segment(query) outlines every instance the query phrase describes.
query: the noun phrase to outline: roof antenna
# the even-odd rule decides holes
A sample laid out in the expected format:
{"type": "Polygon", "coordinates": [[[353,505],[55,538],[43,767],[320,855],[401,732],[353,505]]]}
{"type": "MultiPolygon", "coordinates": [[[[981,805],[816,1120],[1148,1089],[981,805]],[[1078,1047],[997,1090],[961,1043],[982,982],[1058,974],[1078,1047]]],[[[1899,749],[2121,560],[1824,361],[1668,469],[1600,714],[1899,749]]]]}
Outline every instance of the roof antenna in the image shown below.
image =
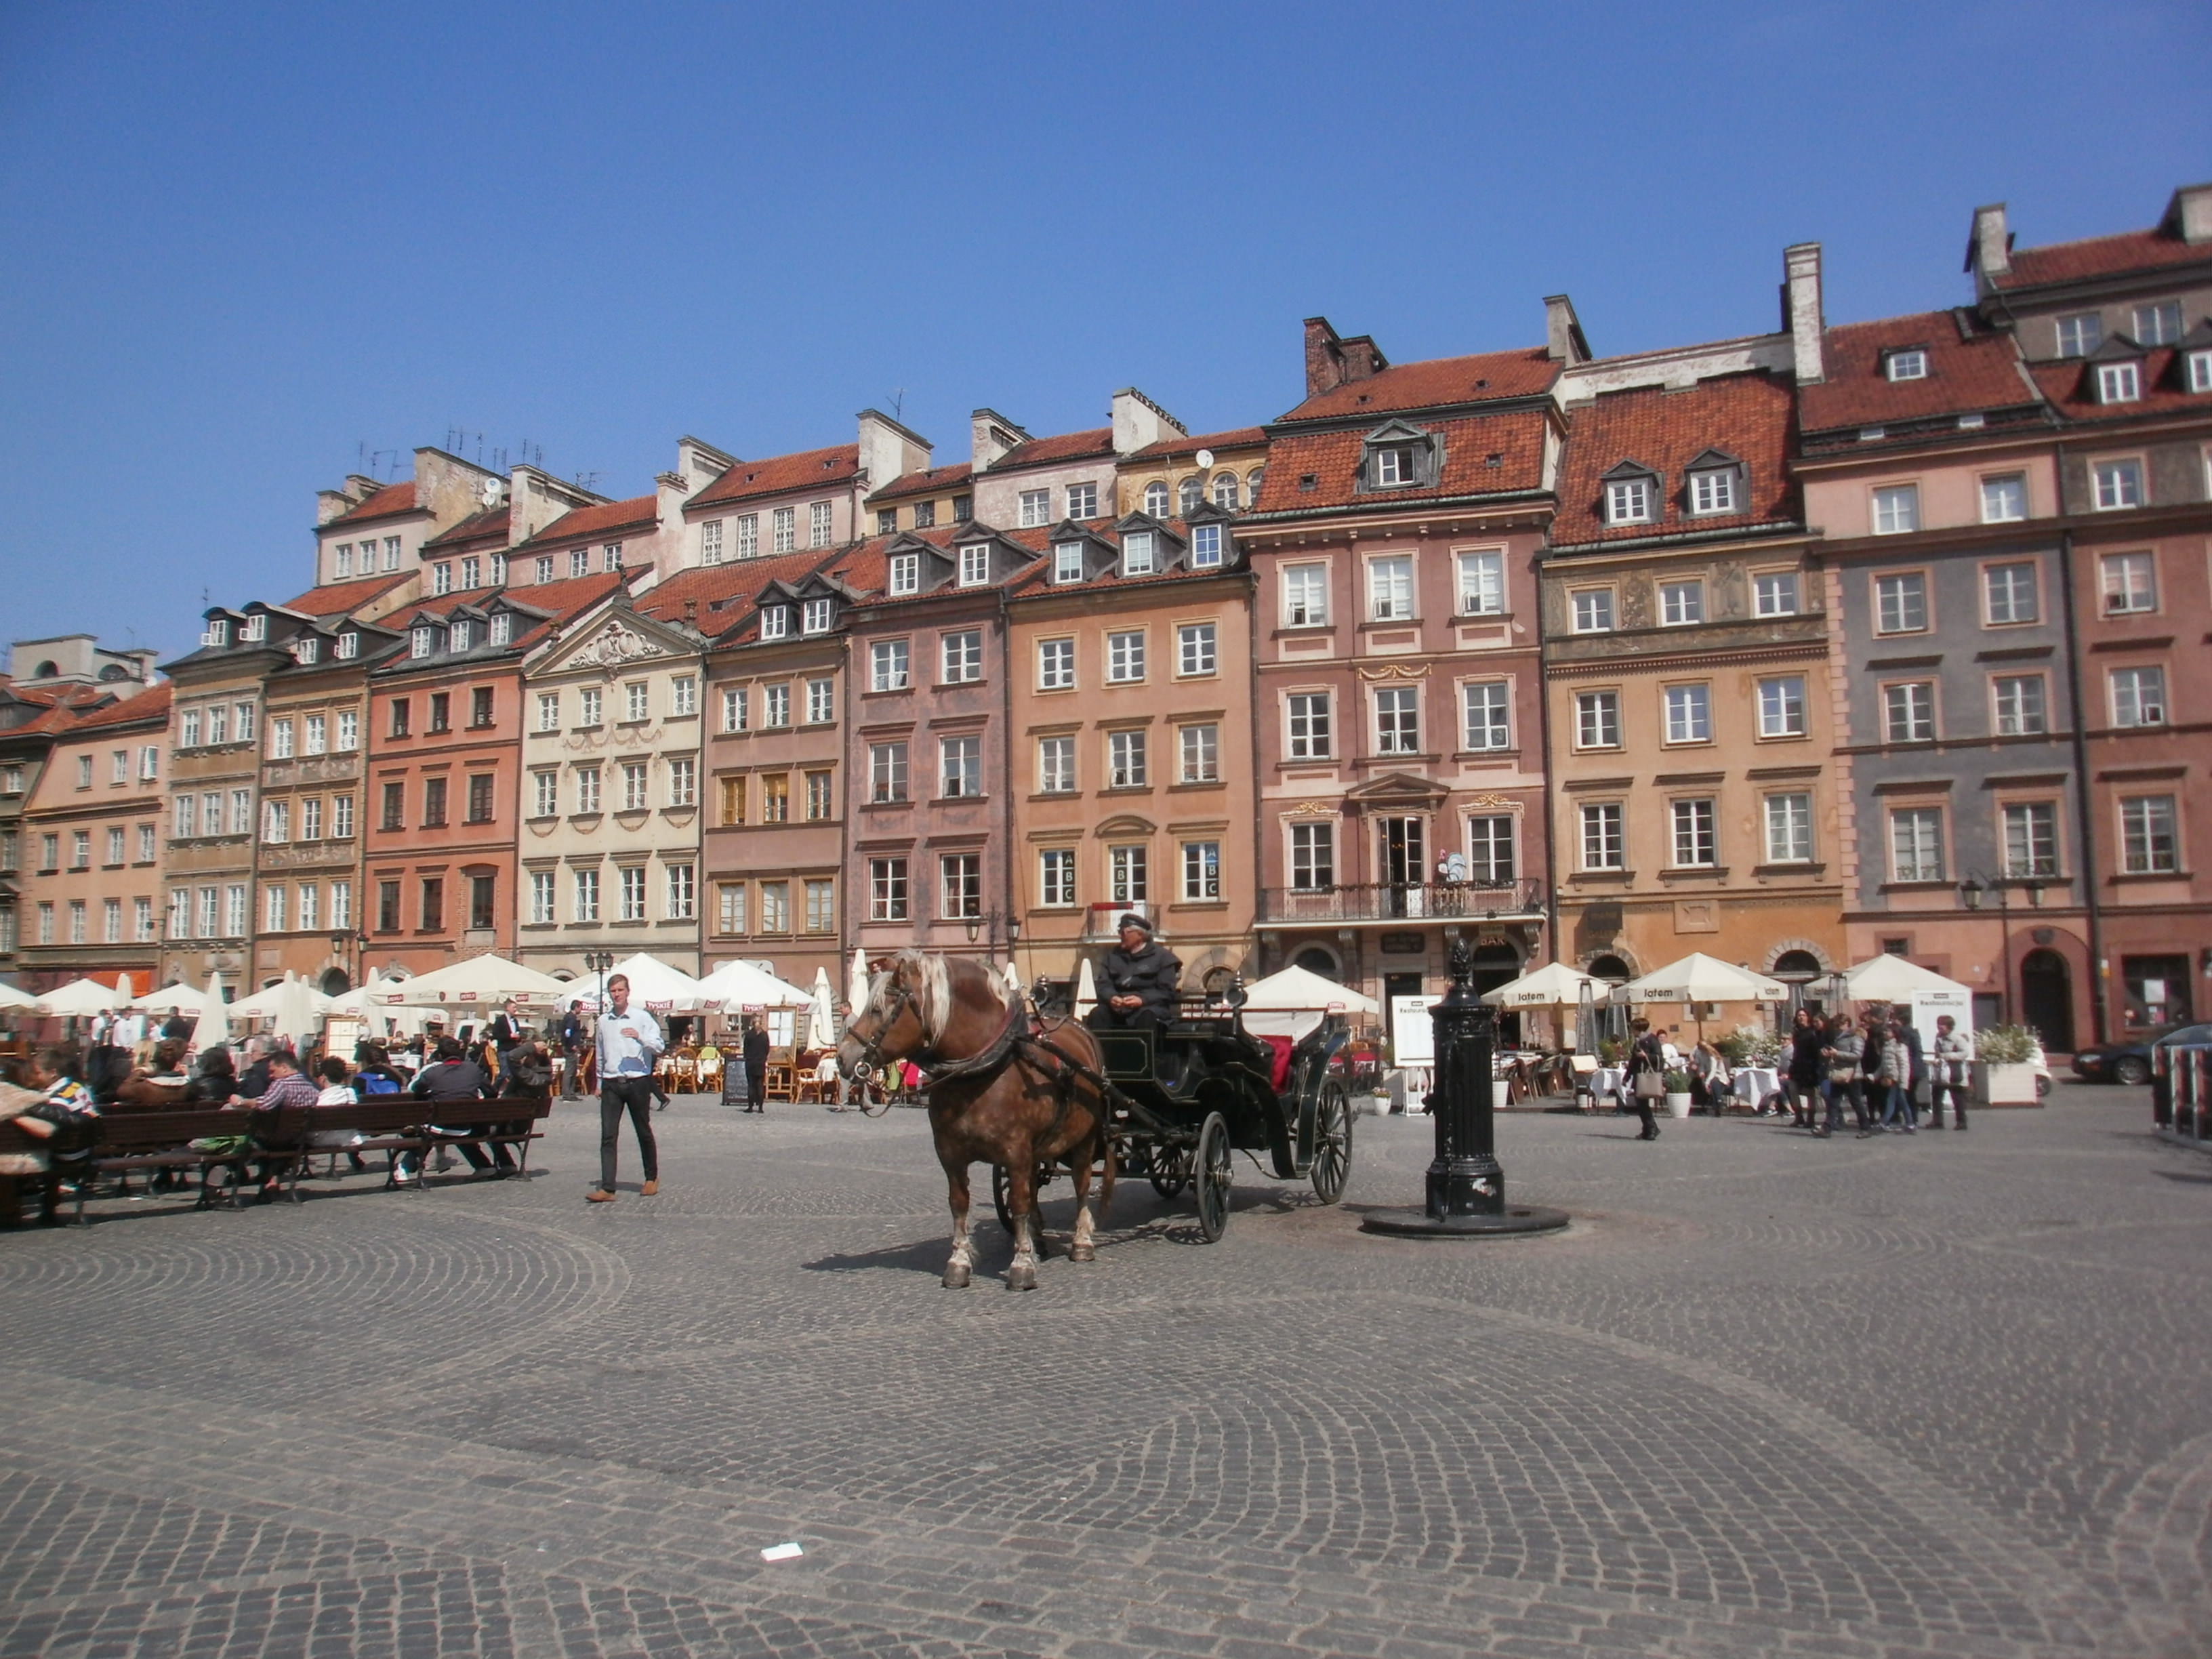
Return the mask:
{"type": "Polygon", "coordinates": [[[894,419],[902,423],[902,406],[904,388],[896,388],[890,396],[894,407],[894,419]]]}

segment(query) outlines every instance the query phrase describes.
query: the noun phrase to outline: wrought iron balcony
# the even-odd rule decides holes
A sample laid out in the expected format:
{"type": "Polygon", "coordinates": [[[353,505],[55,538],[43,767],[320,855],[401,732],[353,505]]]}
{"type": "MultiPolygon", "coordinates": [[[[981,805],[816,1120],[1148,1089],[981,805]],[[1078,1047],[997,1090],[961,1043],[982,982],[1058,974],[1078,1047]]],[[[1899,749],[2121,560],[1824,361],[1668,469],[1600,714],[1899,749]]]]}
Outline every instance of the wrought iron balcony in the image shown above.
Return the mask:
{"type": "Polygon", "coordinates": [[[1493,882],[1474,880],[1455,883],[1341,884],[1322,888],[1264,888],[1261,895],[1259,925],[1395,923],[1435,920],[1524,920],[1544,915],[1540,884],[1533,880],[1514,879],[1493,882]]]}

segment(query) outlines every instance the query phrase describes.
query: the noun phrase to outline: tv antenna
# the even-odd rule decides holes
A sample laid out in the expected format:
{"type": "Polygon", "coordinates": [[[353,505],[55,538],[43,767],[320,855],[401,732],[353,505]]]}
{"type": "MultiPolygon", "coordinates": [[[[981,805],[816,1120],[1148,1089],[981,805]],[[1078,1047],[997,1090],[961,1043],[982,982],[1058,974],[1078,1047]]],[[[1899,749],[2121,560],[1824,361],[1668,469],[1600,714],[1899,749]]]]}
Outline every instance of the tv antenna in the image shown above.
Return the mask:
{"type": "Polygon", "coordinates": [[[904,388],[896,388],[890,396],[894,406],[893,418],[902,422],[902,408],[904,388]]]}

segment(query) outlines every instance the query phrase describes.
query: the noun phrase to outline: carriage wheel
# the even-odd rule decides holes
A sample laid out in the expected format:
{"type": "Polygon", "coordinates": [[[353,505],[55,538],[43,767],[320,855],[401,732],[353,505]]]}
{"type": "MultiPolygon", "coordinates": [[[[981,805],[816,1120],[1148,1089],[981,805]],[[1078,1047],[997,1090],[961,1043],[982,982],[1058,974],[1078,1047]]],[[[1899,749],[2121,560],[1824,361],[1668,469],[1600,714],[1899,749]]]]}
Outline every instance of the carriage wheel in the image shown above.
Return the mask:
{"type": "MultiPolygon", "coordinates": [[[[1010,1238],[1014,1231],[1009,1202],[1010,1179],[1008,1170],[1003,1166],[993,1165],[992,1197],[997,1219],[1010,1238]]],[[[1041,1167],[1036,1170],[1033,1184],[1033,1194],[1036,1207],[1033,1242],[1041,1255],[1044,1254],[1042,1218],[1042,1189],[1052,1177],[1049,1168],[1041,1167]]]]}
{"type": "Polygon", "coordinates": [[[1198,1218],[1201,1234],[1207,1243],[1219,1241],[1228,1224],[1232,1177],[1232,1152],[1227,1124],[1219,1112],[1208,1113],[1200,1128],[1193,1168],[1198,1218]]]}
{"type": "Polygon", "coordinates": [[[1323,1204],[1335,1204],[1341,1197],[1348,1175],[1352,1151],[1352,1120],[1347,1097],[1341,1085],[1331,1080],[1323,1085],[1316,1105],[1313,1158],[1310,1173],[1315,1191],[1323,1204]]]}
{"type": "Polygon", "coordinates": [[[1163,1146],[1153,1150],[1150,1158],[1149,1179],[1155,1191],[1163,1200],[1172,1200],[1181,1194],[1190,1180],[1189,1156],[1187,1150],[1163,1146]]]}

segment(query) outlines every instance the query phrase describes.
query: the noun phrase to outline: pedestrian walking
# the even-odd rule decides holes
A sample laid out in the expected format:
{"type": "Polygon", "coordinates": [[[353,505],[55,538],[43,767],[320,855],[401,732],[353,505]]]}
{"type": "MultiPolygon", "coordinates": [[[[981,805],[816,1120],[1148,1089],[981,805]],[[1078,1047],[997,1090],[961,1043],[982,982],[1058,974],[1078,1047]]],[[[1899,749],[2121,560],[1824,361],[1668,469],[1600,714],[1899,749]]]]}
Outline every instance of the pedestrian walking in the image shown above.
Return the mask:
{"type": "Polygon", "coordinates": [[[1639,1018],[1632,1023],[1632,1043],[1626,1071],[1632,1105],[1643,1123],[1638,1139],[1656,1140],[1661,1133],[1654,1115],[1653,1102],[1665,1096],[1667,1066],[1661,1042],[1645,1020],[1639,1018]]]}
{"type": "Polygon", "coordinates": [[[1793,1018],[1787,1062],[1787,1087],[1795,1127],[1816,1129],[1816,1115],[1825,1066],[1826,1033],[1812,1011],[1801,1006],[1793,1018]]]}
{"type": "Polygon", "coordinates": [[[1814,1133],[1822,1139],[1832,1135],[1841,1127],[1843,1103],[1850,1101],[1858,1135],[1863,1139],[1870,1133],[1863,1065],[1865,1056],[1865,1039],[1858,1028],[1840,1013],[1829,1020],[1824,1048],[1826,1073],[1822,1086],[1826,1103],[1824,1121],[1814,1133]]]}
{"type": "Polygon", "coordinates": [[[589,1033],[580,1000],[572,1000],[563,1016],[559,1030],[559,1039],[563,1058],[562,1096],[562,1100],[580,1099],[579,1082],[582,1055],[590,1046],[589,1033]]]}
{"type": "Polygon", "coordinates": [[[1911,1089],[1911,1061],[1900,1021],[1877,1022],[1869,1034],[1870,1052],[1876,1044],[1880,1056],[1877,1082],[1886,1091],[1886,1100],[1880,1127],[1886,1132],[1917,1133],[1917,1115],[1911,1089]]]}
{"type": "Polygon", "coordinates": [[[764,1114],[766,1074],[771,1044],[769,1035],[759,1019],[747,1021],[743,1041],[742,1052],[747,1089],[748,1103],[744,1110],[764,1114]]]}
{"type": "Polygon", "coordinates": [[[1937,1032],[1931,1054],[1930,1127],[1943,1129],[1943,1109],[1946,1094],[1949,1097],[1956,1130],[1966,1129],[1966,1107],[1969,1064],[1972,1059],[1972,1043],[1955,1030],[1955,1018],[1947,1014],[1937,1018],[1937,1032]]]}
{"type": "Polygon", "coordinates": [[[651,1121],[653,1073],[665,1042],[656,1020],[643,1009],[630,1006],[630,985],[626,975],[616,974],[605,982],[609,1006],[597,1021],[596,1058],[600,1089],[602,1132],[600,1185],[587,1195],[587,1202],[603,1203],[615,1200],[619,1132],[623,1115],[629,1114],[639,1146],[643,1179],[641,1194],[650,1196],[658,1193],[658,1157],[651,1121]]]}

